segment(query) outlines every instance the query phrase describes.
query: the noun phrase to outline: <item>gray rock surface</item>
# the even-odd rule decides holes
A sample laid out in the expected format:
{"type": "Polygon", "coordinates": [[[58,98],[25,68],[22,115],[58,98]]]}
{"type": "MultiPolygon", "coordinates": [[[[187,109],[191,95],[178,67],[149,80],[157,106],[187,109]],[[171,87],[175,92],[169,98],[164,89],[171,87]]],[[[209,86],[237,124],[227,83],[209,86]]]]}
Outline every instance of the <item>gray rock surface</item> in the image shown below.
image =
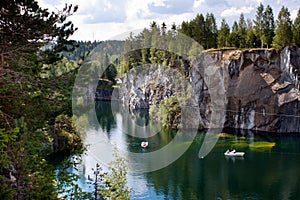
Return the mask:
{"type": "Polygon", "coordinates": [[[179,89],[181,87],[179,83],[183,83],[188,82],[190,86],[183,86],[187,91],[190,90],[200,109],[201,122],[204,127],[209,129],[214,119],[212,112],[221,109],[217,112],[225,114],[224,127],[243,129],[247,129],[257,131],[280,132],[300,132],[300,49],[295,47],[286,47],[280,51],[276,51],[272,49],[258,49],[218,51],[203,53],[197,57],[193,63],[189,73],[189,77],[180,76],[180,78],[172,71],[160,66],[155,69],[148,71],[138,71],[127,73],[123,79],[120,90],[120,98],[122,102],[128,105],[132,108],[149,108],[149,105],[158,105],[162,100],[181,93],[179,89]],[[216,66],[218,70],[212,71],[206,71],[211,66],[216,66]],[[224,102],[227,108],[222,110],[224,102]],[[225,87],[225,92],[219,89],[225,87]]]}

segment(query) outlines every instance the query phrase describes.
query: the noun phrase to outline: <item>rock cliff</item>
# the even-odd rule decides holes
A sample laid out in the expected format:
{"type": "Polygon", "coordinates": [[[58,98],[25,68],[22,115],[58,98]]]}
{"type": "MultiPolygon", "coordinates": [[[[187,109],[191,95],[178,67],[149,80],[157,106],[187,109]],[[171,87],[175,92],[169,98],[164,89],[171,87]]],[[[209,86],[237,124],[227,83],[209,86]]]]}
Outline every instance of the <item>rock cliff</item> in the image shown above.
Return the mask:
{"type": "Polygon", "coordinates": [[[262,131],[287,133],[288,132],[300,132],[300,49],[295,47],[286,47],[280,51],[276,51],[272,49],[257,49],[216,51],[203,53],[196,58],[191,66],[188,77],[175,75],[173,71],[159,66],[154,70],[135,73],[130,72],[124,76],[120,91],[120,97],[123,103],[127,104],[132,108],[148,108],[152,105],[158,106],[164,100],[182,93],[180,89],[185,91],[184,95],[191,95],[196,101],[200,109],[200,116],[202,125],[206,128],[211,125],[212,119],[211,115],[215,102],[212,102],[212,98],[218,98],[225,103],[226,107],[225,111],[220,110],[216,112],[224,112],[225,120],[224,127],[262,131]],[[212,84],[208,84],[207,74],[205,74],[205,68],[215,64],[217,70],[209,77],[212,84]],[[220,86],[221,82],[224,87],[224,93],[210,89],[215,85],[220,86]],[[214,79],[214,77],[221,77],[222,80],[214,79]]]}

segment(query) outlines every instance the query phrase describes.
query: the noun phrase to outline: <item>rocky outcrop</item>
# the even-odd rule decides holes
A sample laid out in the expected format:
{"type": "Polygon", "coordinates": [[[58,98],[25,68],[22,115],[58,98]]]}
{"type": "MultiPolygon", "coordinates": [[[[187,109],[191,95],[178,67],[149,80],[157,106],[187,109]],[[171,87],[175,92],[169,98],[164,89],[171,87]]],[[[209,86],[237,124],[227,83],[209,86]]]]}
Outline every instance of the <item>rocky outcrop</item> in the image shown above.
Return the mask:
{"type": "Polygon", "coordinates": [[[60,152],[67,151],[71,152],[73,150],[77,150],[82,148],[82,142],[79,135],[75,130],[71,117],[69,117],[65,115],[60,115],[56,117],[54,125],[50,126],[49,128],[50,138],[51,136],[50,150],[49,154],[54,154],[60,152]]]}
{"type": "Polygon", "coordinates": [[[190,95],[195,99],[200,110],[201,123],[206,129],[213,125],[214,118],[213,111],[220,114],[224,113],[225,118],[224,127],[253,130],[257,131],[280,132],[284,133],[289,132],[300,132],[300,49],[295,47],[287,47],[278,52],[272,49],[256,49],[219,51],[203,53],[197,57],[190,68],[189,77],[180,76],[182,77],[175,76],[173,71],[159,66],[151,71],[130,73],[126,74],[121,85],[120,92],[120,97],[123,103],[128,105],[132,108],[149,108],[150,105],[159,105],[161,101],[175,95],[190,95]],[[185,94],[178,92],[184,88],[185,94]],[[178,83],[185,83],[184,87],[178,83]],[[225,104],[227,107],[218,106],[225,104]],[[215,69],[209,71],[208,68],[215,69]]]}
{"type": "Polygon", "coordinates": [[[189,83],[188,79],[178,72],[167,67],[164,67],[160,65],[153,65],[145,68],[145,66],[138,68],[132,70],[123,77],[122,82],[120,86],[120,98],[123,103],[134,109],[137,108],[149,108],[150,105],[159,105],[161,101],[175,95],[185,95],[188,91],[189,83]]]}
{"type": "MultiPolygon", "coordinates": [[[[280,132],[300,132],[300,95],[299,91],[300,63],[300,49],[295,47],[288,47],[279,52],[272,49],[253,49],[241,51],[237,50],[233,51],[219,51],[209,53],[217,66],[219,66],[223,74],[226,91],[227,103],[224,127],[253,130],[257,131],[280,132]]],[[[199,96],[199,106],[205,106],[208,102],[202,97],[212,95],[204,87],[200,88],[196,84],[203,79],[203,74],[197,73],[191,73],[192,83],[199,96]]],[[[198,59],[198,64],[196,61],[191,70],[193,72],[198,70],[201,66],[205,65],[207,59],[198,59]]],[[[208,108],[205,107],[204,112],[201,108],[202,113],[201,116],[205,118],[208,108]]]]}

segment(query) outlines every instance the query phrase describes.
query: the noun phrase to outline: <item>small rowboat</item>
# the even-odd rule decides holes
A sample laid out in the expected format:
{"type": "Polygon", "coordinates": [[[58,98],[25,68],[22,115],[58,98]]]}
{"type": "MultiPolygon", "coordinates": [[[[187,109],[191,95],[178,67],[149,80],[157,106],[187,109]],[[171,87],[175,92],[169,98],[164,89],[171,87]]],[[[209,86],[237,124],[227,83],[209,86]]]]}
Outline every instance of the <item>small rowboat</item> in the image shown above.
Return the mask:
{"type": "Polygon", "coordinates": [[[146,148],[148,146],[148,142],[147,141],[143,141],[142,143],[141,141],[141,146],[142,148],[146,148]]]}
{"type": "Polygon", "coordinates": [[[244,156],[245,153],[243,152],[236,152],[236,150],[232,150],[232,151],[227,150],[224,154],[226,156],[244,156]]]}

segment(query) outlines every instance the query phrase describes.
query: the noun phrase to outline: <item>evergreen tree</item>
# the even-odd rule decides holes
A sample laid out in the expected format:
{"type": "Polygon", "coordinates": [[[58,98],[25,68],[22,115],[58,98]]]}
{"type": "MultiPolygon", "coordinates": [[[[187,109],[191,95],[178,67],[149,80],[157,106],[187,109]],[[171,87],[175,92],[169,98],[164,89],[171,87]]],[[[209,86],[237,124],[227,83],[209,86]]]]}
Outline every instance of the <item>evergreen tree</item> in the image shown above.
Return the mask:
{"type": "Polygon", "coordinates": [[[163,22],[161,28],[162,35],[165,35],[167,31],[167,24],[166,26],[165,22],[163,22]]]}
{"type": "Polygon", "coordinates": [[[188,36],[192,37],[193,33],[192,34],[192,29],[189,22],[183,21],[181,24],[179,31],[180,32],[183,34],[187,35],[188,36]]]}
{"type": "Polygon", "coordinates": [[[55,13],[54,12],[50,13],[47,9],[42,9],[36,1],[10,1],[6,0],[1,2],[0,19],[1,23],[0,30],[1,45],[0,46],[0,68],[7,67],[13,68],[18,71],[24,70],[32,72],[36,74],[40,71],[40,65],[36,65],[37,61],[43,61],[47,63],[53,63],[60,59],[59,53],[62,51],[73,50],[74,41],[69,41],[68,39],[76,30],[72,22],[66,22],[67,17],[77,11],[77,6],[67,5],[61,12],[55,13]],[[39,51],[42,47],[43,51],[39,51]],[[48,44],[48,47],[43,47],[48,44]]]}
{"type": "Polygon", "coordinates": [[[293,41],[294,45],[298,46],[299,48],[300,46],[300,8],[299,8],[296,19],[295,20],[293,24],[293,41]]]}
{"type": "MultiPolygon", "coordinates": [[[[150,25],[151,29],[151,42],[153,46],[157,47],[159,46],[161,41],[160,40],[161,36],[160,38],[160,29],[158,25],[157,26],[156,22],[154,22],[150,25]]],[[[157,56],[156,51],[157,53],[157,49],[153,48],[151,48],[150,51],[150,59],[148,59],[152,62],[151,63],[157,64],[160,58],[158,57],[157,56]]]]}
{"type": "Polygon", "coordinates": [[[231,46],[234,47],[239,47],[240,45],[240,41],[238,31],[238,24],[235,20],[232,27],[232,30],[229,37],[230,43],[231,46]]]}
{"type": "Polygon", "coordinates": [[[273,12],[272,8],[268,5],[265,10],[263,17],[263,25],[264,35],[265,41],[264,41],[268,48],[269,47],[270,47],[272,43],[274,35],[275,35],[274,30],[275,32],[275,26],[273,12]]]}
{"type": "Polygon", "coordinates": [[[257,39],[257,37],[254,30],[252,29],[251,29],[247,31],[246,38],[246,45],[248,48],[252,48],[259,47],[260,45],[260,41],[258,37],[257,39]]]}
{"type": "Polygon", "coordinates": [[[261,4],[257,7],[256,16],[254,22],[254,29],[258,38],[260,39],[261,43],[261,47],[263,47],[264,41],[264,20],[263,22],[264,18],[264,7],[262,3],[259,3],[261,4]]]}
{"type": "Polygon", "coordinates": [[[204,46],[206,41],[205,26],[205,20],[203,15],[201,14],[197,14],[196,18],[191,22],[192,30],[192,34],[187,36],[190,36],[195,40],[201,45],[204,46]]]}
{"type": "Polygon", "coordinates": [[[218,30],[217,29],[216,20],[213,14],[214,13],[207,13],[205,23],[206,47],[206,49],[212,48],[216,48],[217,46],[217,34],[218,30]]]}
{"type": "Polygon", "coordinates": [[[278,15],[278,18],[276,22],[277,26],[275,33],[275,34],[272,45],[274,48],[279,49],[287,45],[293,44],[292,43],[293,38],[292,27],[292,22],[290,18],[290,13],[287,8],[283,6],[280,11],[278,15]]]}
{"type": "Polygon", "coordinates": [[[223,17],[221,24],[220,30],[218,32],[218,38],[217,36],[218,46],[219,48],[224,47],[230,46],[229,45],[229,40],[230,30],[229,26],[226,22],[224,18],[223,17]]]}
{"type": "Polygon", "coordinates": [[[149,63],[149,61],[150,53],[149,48],[151,44],[151,32],[147,29],[145,28],[142,33],[143,35],[143,39],[141,43],[142,43],[142,47],[145,47],[141,49],[142,57],[142,63],[144,64],[149,63]]]}
{"type": "Polygon", "coordinates": [[[244,48],[246,47],[246,33],[247,25],[245,20],[244,17],[243,13],[241,13],[240,16],[238,26],[238,34],[240,42],[239,47],[244,48]]]}
{"type": "MultiPolygon", "coordinates": [[[[175,23],[172,23],[171,28],[171,32],[174,33],[177,31],[177,28],[175,23]]],[[[172,36],[176,36],[174,35],[172,34],[172,36]]]]}

